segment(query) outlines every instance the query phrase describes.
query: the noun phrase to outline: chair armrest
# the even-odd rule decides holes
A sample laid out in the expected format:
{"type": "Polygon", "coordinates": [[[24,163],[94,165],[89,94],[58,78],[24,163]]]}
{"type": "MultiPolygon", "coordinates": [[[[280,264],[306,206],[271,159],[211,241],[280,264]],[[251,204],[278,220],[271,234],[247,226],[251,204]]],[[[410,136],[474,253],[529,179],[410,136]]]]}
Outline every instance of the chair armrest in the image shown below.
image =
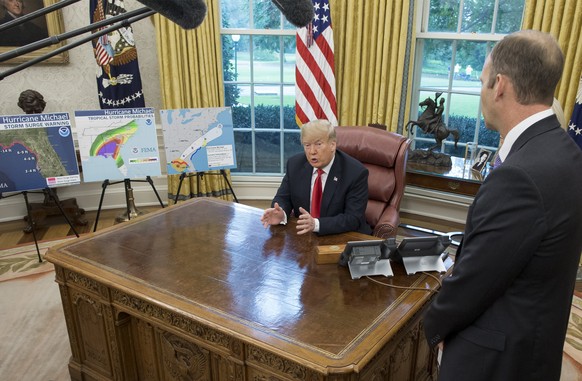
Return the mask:
{"type": "Polygon", "coordinates": [[[383,212],[379,219],[377,224],[374,229],[373,234],[374,236],[385,239],[388,238],[395,237],[397,233],[397,229],[400,221],[399,216],[398,210],[392,206],[388,206],[383,212]]]}

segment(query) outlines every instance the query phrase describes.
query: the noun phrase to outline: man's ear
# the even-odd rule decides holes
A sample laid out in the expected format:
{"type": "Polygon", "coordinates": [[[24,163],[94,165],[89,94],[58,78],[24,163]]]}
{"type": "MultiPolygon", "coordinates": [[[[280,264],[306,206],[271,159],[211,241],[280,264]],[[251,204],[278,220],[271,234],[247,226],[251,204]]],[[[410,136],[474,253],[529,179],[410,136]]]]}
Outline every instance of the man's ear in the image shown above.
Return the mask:
{"type": "Polygon", "coordinates": [[[508,77],[501,74],[497,74],[496,77],[494,86],[495,94],[495,98],[496,100],[504,96],[508,89],[507,85],[510,85],[508,77]]]}

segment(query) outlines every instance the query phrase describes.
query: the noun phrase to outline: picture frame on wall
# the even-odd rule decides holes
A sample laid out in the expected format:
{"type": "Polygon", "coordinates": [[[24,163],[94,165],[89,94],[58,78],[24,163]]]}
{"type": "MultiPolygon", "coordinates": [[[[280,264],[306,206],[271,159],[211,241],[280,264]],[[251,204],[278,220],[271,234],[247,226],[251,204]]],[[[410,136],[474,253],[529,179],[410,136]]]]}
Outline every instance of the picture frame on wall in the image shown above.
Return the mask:
{"type": "MultiPolygon", "coordinates": [[[[6,53],[51,36],[58,35],[64,33],[64,24],[61,10],[57,10],[27,21],[23,23],[9,28],[0,32],[0,54],[6,53]]],[[[32,12],[58,2],[58,0],[0,0],[0,25],[7,23],[16,18],[21,17],[32,12]]],[[[20,64],[43,56],[64,45],[64,40],[57,44],[51,45],[19,56],[3,62],[0,64],[20,64]]],[[[41,63],[63,64],[69,62],[69,56],[67,51],[65,51],[45,60],[41,63]]]]}

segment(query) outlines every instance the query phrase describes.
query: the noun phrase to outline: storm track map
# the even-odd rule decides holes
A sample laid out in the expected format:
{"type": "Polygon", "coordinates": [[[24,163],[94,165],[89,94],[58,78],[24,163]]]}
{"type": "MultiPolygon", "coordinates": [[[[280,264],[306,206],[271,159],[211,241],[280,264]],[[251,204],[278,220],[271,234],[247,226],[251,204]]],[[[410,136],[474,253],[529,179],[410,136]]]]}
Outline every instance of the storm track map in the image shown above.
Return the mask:
{"type": "Polygon", "coordinates": [[[167,174],[177,174],[193,172],[201,172],[209,170],[236,168],[236,157],[234,151],[234,135],[231,108],[202,108],[200,109],[187,109],[165,110],[160,111],[162,123],[167,163],[167,174]]]}
{"type": "Polygon", "coordinates": [[[0,117],[0,193],[6,192],[42,189],[47,187],[76,184],[81,183],[72,134],[70,119],[68,113],[48,113],[46,114],[31,114],[0,117]]]}

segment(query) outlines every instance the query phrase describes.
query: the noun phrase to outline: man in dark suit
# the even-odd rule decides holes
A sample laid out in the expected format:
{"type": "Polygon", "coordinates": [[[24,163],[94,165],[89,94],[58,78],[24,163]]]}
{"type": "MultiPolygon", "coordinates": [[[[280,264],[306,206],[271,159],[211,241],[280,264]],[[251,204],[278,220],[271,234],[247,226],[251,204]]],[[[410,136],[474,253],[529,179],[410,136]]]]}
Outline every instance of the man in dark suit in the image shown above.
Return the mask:
{"type": "Polygon", "coordinates": [[[298,218],[297,229],[299,234],[314,232],[320,235],[333,234],[349,231],[357,231],[371,235],[371,229],[364,219],[368,198],[368,171],[359,161],[336,149],[336,136],[334,127],[326,120],[317,120],[304,124],[301,129],[301,141],[305,151],[288,159],[286,173],[272,203],[272,207],[265,210],[261,220],[264,226],[284,224],[292,213],[298,218]],[[318,214],[314,209],[314,189],[317,183],[318,169],[321,169],[322,195],[318,214]]]}
{"type": "Polygon", "coordinates": [[[550,35],[535,31],[522,31],[508,35],[496,45],[485,62],[481,78],[482,85],[481,96],[482,110],[486,125],[505,137],[499,158],[504,162],[487,176],[469,209],[464,238],[457,255],[452,275],[446,279],[424,317],[425,332],[429,344],[443,349],[439,380],[470,381],[558,381],[560,377],[563,347],[582,244],[582,153],[560,125],[552,109],[553,95],[563,70],[564,58],[556,40],[550,35]]]}

